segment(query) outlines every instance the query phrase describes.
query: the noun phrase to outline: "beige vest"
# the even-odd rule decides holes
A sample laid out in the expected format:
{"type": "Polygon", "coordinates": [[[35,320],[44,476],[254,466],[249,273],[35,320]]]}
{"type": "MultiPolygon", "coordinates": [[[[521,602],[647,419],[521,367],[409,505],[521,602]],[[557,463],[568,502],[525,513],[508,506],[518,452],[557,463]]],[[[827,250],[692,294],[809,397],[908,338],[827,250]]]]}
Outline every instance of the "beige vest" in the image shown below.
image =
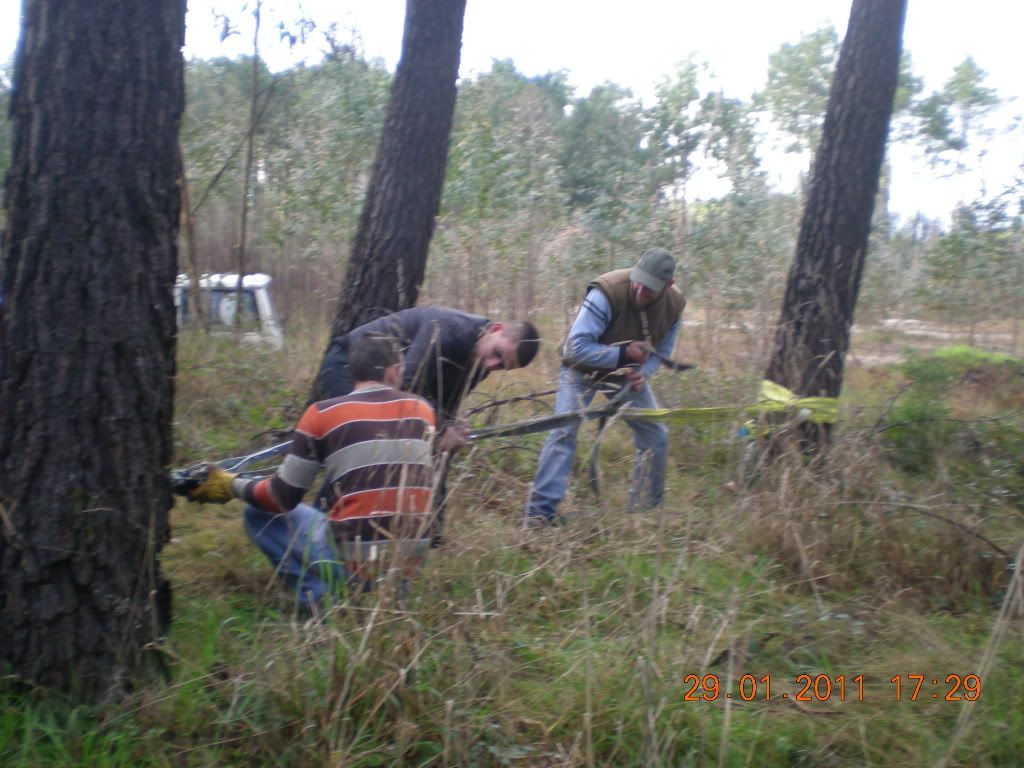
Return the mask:
{"type": "MultiPolygon", "coordinates": [[[[588,285],[588,290],[599,289],[605,294],[611,307],[612,317],[607,329],[598,339],[599,343],[608,345],[633,340],[643,340],[655,346],[662,341],[682,314],[685,304],[683,294],[674,285],[664,292],[650,305],[640,308],[632,300],[630,288],[630,268],[612,271],[601,275],[588,285]]],[[[574,363],[564,356],[565,345],[563,341],[563,363],[583,372],[604,370],[574,363]]]]}

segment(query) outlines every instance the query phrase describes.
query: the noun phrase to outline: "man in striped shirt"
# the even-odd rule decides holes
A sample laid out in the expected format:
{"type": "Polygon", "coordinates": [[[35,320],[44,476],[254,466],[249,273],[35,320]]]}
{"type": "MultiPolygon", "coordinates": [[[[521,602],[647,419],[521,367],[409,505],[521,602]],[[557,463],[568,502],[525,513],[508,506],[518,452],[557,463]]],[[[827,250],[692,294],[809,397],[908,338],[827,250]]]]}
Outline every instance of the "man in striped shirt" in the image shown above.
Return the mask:
{"type": "Polygon", "coordinates": [[[243,517],[246,530],[307,607],[315,605],[336,585],[369,588],[372,564],[387,550],[409,563],[421,559],[429,546],[432,525],[431,504],[433,477],[432,443],[436,424],[435,412],[424,399],[395,389],[402,376],[401,358],[393,340],[367,335],[353,343],[348,356],[355,387],[350,394],[315,403],[306,410],[293,433],[291,448],[274,476],[261,480],[238,477],[210,464],[206,481],[188,495],[193,500],[220,504],[237,497],[249,503],[243,517]],[[322,468],[326,474],[316,507],[301,502],[322,468]]]}

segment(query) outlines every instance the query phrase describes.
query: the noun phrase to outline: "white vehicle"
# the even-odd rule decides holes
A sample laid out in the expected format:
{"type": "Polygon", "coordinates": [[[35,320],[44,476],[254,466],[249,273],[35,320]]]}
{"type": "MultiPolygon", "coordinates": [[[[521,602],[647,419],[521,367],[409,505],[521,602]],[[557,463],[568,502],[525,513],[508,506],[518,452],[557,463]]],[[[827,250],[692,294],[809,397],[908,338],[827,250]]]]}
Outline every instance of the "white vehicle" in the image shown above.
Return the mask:
{"type": "MultiPolygon", "coordinates": [[[[242,309],[240,317],[243,341],[268,344],[276,348],[283,346],[282,331],[270,297],[270,276],[262,273],[246,274],[242,281],[242,309]]],[[[238,277],[237,273],[203,275],[199,280],[199,289],[206,319],[211,333],[230,333],[234,326],[236,313],[238,277]]],[[[190,307],[190,281],[187,275],[181,274],[176,281],[174,294],[178,327],[185,327],[195,319],[190,307]]]]}

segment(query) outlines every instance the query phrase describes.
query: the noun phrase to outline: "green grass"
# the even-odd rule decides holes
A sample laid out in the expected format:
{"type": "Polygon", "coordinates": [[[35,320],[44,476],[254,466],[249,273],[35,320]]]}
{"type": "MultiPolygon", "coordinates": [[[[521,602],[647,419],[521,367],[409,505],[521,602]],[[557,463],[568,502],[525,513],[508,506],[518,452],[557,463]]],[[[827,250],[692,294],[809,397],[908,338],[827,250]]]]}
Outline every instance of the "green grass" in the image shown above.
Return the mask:
{"type": "MultiPolygon", "coordinates": [[[[172,513],[173,537],[162,558],[175,589],[174,622],[163,649],[173,676],[144,682],[128,698],[102,706],[81,706],[44,691],[0,695],[0,764],[6,766],[543,766],[564,765],[887,766],[932,765],[946,754],[961,710],[971,710],[971,727],[957,740],[951,765],[1016,766],[1024,752],[1024,660],[1017,622],[997,649],[977,704],[931,700],[949,674],[976,673],[993,635],[1007,582],[1005,563],[983,542],[949,523],[951,519],[1014,552],[1024,536],[1019,496],[992,492],[1019,472],[1019,419],[1002,420],[972,457],[955,442],[933,444],[931,470],[906,472],[857,408],[902,384],[854,376],[843,399],[850,428],[841,428],[829,470],[816,476],[800,459],[784,456],[745,489],[732,485],[739,453],[730,426],[673,432],[668,502],[659,513],[624,515],[632,452],[628,429],[615,425],[601,447],[603,482],[600,498],[588,491],[584,472],[575,476],[565,506],[566,528],[526,533],[518,525],[540,443],[536,436],[479,446],[454,469],[447,546],[432,555],[410,595],[399,605],[386,594],[332,606],[321,619],[301,620],[241,528],[238,503],[212,508],[179,503],[172,513]],[[865,700],[795,702],[800,674],[865,675],[865,700]],[[896,702],[890,677],[917,673],[943,682],[917,702],[896,702]],[[717,675],[721,694],[717,701],[685,702],[686,675],[717,675]],[[771,676],[773,700],[740,701],[735,683],[742,675],[771,676]]],[[[320,343],[311,339],[300,362],[276,354],[193,338],[181,347],[177,446],[182,463],[237,450],[270,425],[296,419],[320,343]]],[[[682,406],[745,401],[755,381],[703,373],[693,379],[661,377],[662,400],[682,406]]],[[[961,375],[943,381],[942,408],[958,418],[981,415],[1021,394],[1008,376],[982,398],[963,396],[962,388],[978,386],[961,375]]],[[[546,387],[541,369],[495,377],[488,394],[499,397],[546,387]]],[[[500,421],[535,415],[533,403],[503,408],[500,421]]],[[[580,436],[581,458],[593,440],[592,426],[580,436]]],[[[969,370],[1003,364],[971,362],[969,370]]]]}
{"type": "Polygon", "coordinates": [[[1024,365],[1024,361],[1009,354],[987,351],[965,345],[956,345],[938,349],[931,353],[931,357],[962,368],[983,365],[1000,365],[1007,364],[1017,366],[1024,365]]]}

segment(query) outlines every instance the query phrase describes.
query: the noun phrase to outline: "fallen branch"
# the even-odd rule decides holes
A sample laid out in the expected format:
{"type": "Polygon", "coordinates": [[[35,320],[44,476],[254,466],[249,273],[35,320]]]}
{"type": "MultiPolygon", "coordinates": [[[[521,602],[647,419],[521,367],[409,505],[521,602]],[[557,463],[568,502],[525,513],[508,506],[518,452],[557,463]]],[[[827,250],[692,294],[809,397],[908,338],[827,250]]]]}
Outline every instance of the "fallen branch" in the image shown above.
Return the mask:
{"type": "Polygon", "coordinates": [[[467,411],[462,415],[467,418],[486,410],[506,405],[511,403],[537,399],[541,397],[552,395],[557,393],[557,389],[550,389],[548,390],[540,391],[501,400],[490,400],[481,405],[467,411]]]}

